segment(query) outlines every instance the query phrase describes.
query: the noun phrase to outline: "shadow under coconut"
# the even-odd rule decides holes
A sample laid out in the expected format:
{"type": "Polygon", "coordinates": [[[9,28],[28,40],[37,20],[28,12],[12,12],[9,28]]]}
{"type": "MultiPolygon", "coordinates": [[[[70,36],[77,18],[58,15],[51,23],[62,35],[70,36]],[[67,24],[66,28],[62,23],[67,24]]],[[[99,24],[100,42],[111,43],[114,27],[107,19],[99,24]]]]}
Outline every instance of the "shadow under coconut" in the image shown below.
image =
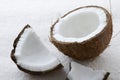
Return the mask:
{"type": "Polygon", "coordinates": [[[48,73],[36,75],[29,74],[25,73],[24,76],[25,78],[26,76],[26,80],[65,80],[67,75],[65,71],[63,70],[65,69],[59,69],[61,70],[56,70],[48,73]]]}
{"type": "Polygon", "coordinates": [[[102,54],[96,57],[85,61],[81,61],[74,59],[72,60],[79,63],[80,64],[90,67],[94,69],[101,70],[106,70],[111,72],[109,68],[110,68],[110,65],[107,64],[111,64],[112,61],[113,63],[112,57],[108,56],[105,56],[110,54],[108,53],[103,52],[102,54]],[[109,61],[110,61],[110,62],[109,63],[109,61]]]}
{"type": "Polygon", "coordinates": [[[91,63],[95,60],[99,58],[101,56],[97,56],[97,57],[89,59],[90,60],[79,61],[81,60],[73,59],[72,57],[72,60],[80,64],[88,66],[86,65],[90,65],[88,64],[91,63]]]}

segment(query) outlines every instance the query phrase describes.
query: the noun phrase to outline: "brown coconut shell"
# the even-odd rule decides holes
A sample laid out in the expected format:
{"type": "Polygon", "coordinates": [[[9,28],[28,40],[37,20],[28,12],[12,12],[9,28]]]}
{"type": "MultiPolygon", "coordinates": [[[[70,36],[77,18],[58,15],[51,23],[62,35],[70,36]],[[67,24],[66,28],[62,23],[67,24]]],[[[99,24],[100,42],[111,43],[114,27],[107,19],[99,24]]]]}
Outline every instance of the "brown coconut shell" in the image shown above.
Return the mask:
{"type": "Polygon", "coordinates": [[[18,35],[16,39],[14,41],[13,46],[13,50],[12,50],[10,55],[12,60],[13,60],[13,61],[21,71],[31,74],[36,74],[34,75],[38,74],[37,75],[39,74],[43,74],[51,72],[57,70],[62,69],[63,66],[60,64],[57,66],[50,70],[44,71],[43,72],[39,71],[31,71],[27,69],[24,69],[24,68],[17,64],[17,60],[15,56],[14,56],[16,49],[18,43],[20,38],[22,37],[20,36],[24,33],[25,29],[30,28],[32,28],[28,25],[26,25],[18,35]]]}
{"type": "Polygon", "coordinates": [[[65,42],[59,41],[52,36],[54,35],[53,32],[55,26],[59,21],[59,19],[52,25],[50,35],[50,41],[56,46],[58,50],[62,52],[66,55],[79,60],[85,60],[89,59],[94,58],[104,51],[108,45],[111,39],[112,33],[112,19],[111,15],[107,10],[102,7],[96,6],[92,6],[92,5],[90,6],[86,6],[75,9],[69,12],[62,17],[60,18],[63,18],[70,14],[71,13],[80,9],[84,8],[88,8],[93,7],[101,9],[105,12],[107,18],[106,21],[107,24],[101,32],[87,40],[82,42],[65,42]]]}

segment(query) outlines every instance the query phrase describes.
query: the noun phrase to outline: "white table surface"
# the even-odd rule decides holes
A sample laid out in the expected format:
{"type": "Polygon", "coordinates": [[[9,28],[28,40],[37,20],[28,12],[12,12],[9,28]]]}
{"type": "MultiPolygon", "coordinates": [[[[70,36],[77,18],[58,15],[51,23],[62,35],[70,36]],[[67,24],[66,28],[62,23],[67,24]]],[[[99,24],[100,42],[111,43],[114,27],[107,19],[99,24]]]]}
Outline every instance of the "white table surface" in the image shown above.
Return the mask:
{"type": "MultiPolygon", "coordinates": [[[[36,76],[27,74],[19,70],[10,58],[10,54],[12,47],[13,42],[16,37],[21,30],[26,24],[30,24],[33,28],[36,33],[37,33],[41,40],[45,45],[48,48],[55,53],[56,56],[60,58],[64,65],[69,60],[68,57],[66,57],[59,52],[49,41],[48,37],[51,24],[58,18],[64,14],[65,13],[71,10],[84,5],[93,4],[99,5],[104,7],[110,11],[109,6],[109,0],[0,0],[0,80],[64,80],[65,76],[63,72],[55,72],[48,75],[41,76],[41,75],[36,76]]],[[[114,26],[113,27],[114,29],[113,34],[114,32],[110,45],[100,56],[93,60],[88,61],[80,62],[82,64],[90,67],[94,69],[102,69],[110,72],[111,74],[108,80],[120,80],[120,37],[119,33],[120,29],[120,8],[119,10],[120,5],[120,1],[116,0],[112,0],[112,6],[113,22],[114,26]]]]}

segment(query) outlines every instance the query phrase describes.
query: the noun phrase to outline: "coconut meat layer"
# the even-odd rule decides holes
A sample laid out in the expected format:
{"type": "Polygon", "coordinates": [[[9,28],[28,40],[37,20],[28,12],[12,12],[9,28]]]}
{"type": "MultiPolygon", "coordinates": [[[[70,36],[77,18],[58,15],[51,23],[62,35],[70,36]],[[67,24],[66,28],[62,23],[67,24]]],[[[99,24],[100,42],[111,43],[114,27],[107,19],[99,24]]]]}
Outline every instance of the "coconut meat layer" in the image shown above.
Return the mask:
{"type": "Polygon", "coordinates": [[[68,79],[71,80],[103,80],[105,75],[106,75],[106,72],[102,70],[94,70],[88,67],[82,65],[75,62],[71,62],[71,70],[68,75],[68,79]]]}
{"type": "Polygon", "coordinates": [[[57,25],[54,26],[53,32],[53,36],[56,40],[60,41],[69,42],[82,42],[89,39],[94,36],[101,32],[103,30],[107,23],[106,20],[106,14],[102,9],[94,7],[88,7],[86,8],[82,8],[78,10],[72,12],[63,18],[59,19],[59,22],[55,24],[57,25]]]}
{"type": "Polygon", "coordinates": [[[40,42],[39,38],[36,34],[31,28],[27,28],[21,36],[21,38],[20,38],[16,48],[15,54],[14,55],[17,61],[17,64],[23,68],[31,71],[45,71],[53,69],[60,64],[59,60],[49,52],[47,48],[41,43],[43,42],[40,42]]]}

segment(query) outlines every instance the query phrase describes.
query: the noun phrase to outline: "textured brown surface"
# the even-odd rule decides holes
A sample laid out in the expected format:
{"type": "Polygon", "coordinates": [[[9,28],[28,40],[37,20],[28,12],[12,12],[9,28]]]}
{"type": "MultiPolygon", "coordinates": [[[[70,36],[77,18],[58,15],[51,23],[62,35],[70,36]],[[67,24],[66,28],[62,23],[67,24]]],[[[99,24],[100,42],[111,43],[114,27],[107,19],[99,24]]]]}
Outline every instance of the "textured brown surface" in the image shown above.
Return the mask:
{"type": "Polygon", "coordinates": [[[53,31],[54,27],[56,24],[57,23],[60,21],[58,20],[52,25],[51,30],[50,37],[50,41],[57,47],[59,51],[63,52],[64,54],[76,59],[81,60],[85,60],[96,57],[97,56],[104,51],[104,50],[108,45],[110,41],[112,34],[112,20],[111,16],[107,10],[101,7],[95,6],[84,6],[86,7],[81,7],[73,10],[69,12],[62,17],[60,18],[63,18],[70,14],[71,13],[75,11],[80,9],[85,8],[93,7],[102,9],[106,14],[107,18],[106,23],[107,21],[107,24],[103,30],[98,34],[85,41],[80,43],[78,42],[65,42],[57,41],[53,36],[53,31]]]}
{"type": "Polygon", "coordinates": [[[18,35],[16,39],[14,41],[13,46],[14,48],[11,52],[11,58],[20,70],[26,72],[26,73],[35,74],[43,74],[56,70],[61,69],[63,66],[60,64],[54,68],[53,69],[42,72],[40,71],[31,71],[23,68],[19,65],[17,64],[17,60],[14,55],[15,53],[16,48],[20,38],[22,37],[20,36],[24,33],[25,29],[30,28],[32,28],[28,25],[26,25],[23,29],[18,35]]]}

